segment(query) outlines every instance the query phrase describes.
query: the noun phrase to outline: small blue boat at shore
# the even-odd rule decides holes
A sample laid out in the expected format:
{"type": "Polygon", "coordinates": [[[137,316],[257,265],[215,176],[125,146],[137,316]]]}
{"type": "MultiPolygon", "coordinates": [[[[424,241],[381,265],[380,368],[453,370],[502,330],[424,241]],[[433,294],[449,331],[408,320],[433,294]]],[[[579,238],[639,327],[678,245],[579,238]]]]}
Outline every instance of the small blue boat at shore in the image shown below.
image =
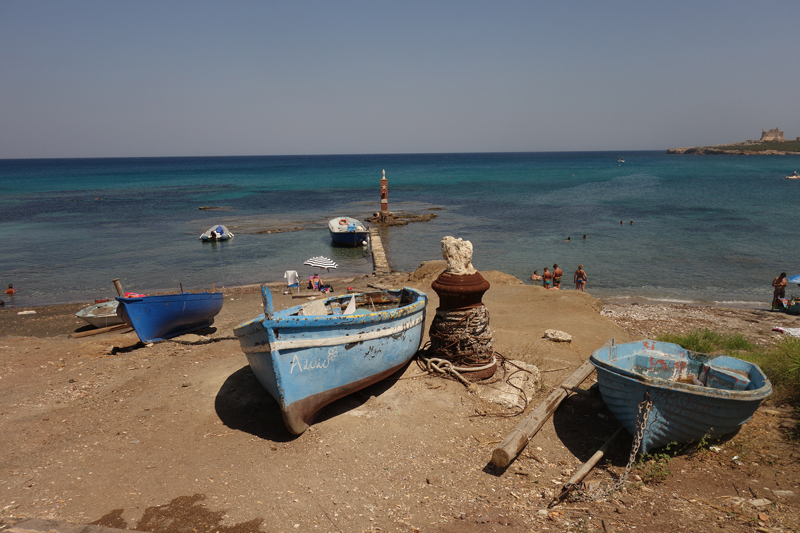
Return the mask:
{"type": "Polygon", "coordinates": [[[329,232],[334,245],[355,247],[358,246],[367,246],[369,238],[369,230],[363,223],[356,219],[349,217],[337,217],[328,221],[329,232]]]}
{"type": "Polygon", "coordinates": [[[286,427],[297,436],[306,430],[323,407],[338,399],[384,379],[406,365],[419,349],[423,338],[427,298],[425,294],[412,288],[353,294],[312,301],[302,305],[274,312],[270,290],[265,285],[261,289],[266,312],[234,329],[253,372],[263,387],[278,401],[286,427]]]}
{"type": "Polygon", "coordinates": [[[590,358],[597,371],[597,380],[602,397],[609,409],[631,435],[635,435],[639,405],[648,391],[652,404],[641,446],[641,454],[671,443],[683,443],[701,440],[705,437],[720,437],[735,432],[752,417],[762,401],[772,393],[772,385],[758,365],[725,355],[713,356],[688,351],[677,344],[648,340],[605,346],[595,351],[590,358]]]}
{"type": "Polygon", "coordinates": [[[141,341],[146,343],[164,340],[195,331],[212,325],[215,317],[223,307],[223,292],[181,293],[174,294],[115,298],[119,302],[117,313],[121,319],[135,330],[141,341]]]}

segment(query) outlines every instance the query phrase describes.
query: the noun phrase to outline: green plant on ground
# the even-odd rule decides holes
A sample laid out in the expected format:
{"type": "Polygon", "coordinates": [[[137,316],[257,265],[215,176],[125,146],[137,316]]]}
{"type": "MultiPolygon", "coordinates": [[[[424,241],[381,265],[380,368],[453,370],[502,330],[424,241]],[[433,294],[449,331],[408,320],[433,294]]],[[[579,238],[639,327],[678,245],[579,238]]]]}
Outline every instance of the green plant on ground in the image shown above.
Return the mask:
{"type": "Polygon", "coordinates": [[[671,474],[668,465],[670,461],[679,451],[672,451],[678,444],[673,442],[668,444],[659,450],[653,453],[648,453],[640,456],[635,465],[638,472],[644,483],[652,483],[659,484],[666,480],[671,474]]]}

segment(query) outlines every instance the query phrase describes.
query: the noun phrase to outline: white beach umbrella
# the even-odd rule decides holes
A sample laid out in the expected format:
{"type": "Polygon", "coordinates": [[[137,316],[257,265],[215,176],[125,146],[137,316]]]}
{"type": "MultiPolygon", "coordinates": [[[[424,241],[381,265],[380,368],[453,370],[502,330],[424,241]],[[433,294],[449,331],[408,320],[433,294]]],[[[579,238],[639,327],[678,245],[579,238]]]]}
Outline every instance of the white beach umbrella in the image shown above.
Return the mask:
{"type": "Polygon", "coordinates": [[[338,268],[338,266],[335,262],[328,258],[323,256],[317,256],[309,259],[304,262],[304,265],[321,268],[329,270],[338,268]]]}

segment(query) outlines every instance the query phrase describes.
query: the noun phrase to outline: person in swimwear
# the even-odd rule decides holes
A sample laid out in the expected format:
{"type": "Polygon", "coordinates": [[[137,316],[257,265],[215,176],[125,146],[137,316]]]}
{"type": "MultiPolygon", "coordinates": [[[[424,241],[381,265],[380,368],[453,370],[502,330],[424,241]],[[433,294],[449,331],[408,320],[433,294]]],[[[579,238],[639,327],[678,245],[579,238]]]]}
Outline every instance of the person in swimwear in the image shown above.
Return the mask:
{"type": "Polygon", "coordinates": [[[542,275],[543,285],[544,289],[550,290],[551,286],[552,278],[553,277],[551,272],[549,272],[548,268],[544,266],[544,271],[542,275]]]}
{"type": "Polygon", "coordinates": [[[9,284],[7,289],[5,290],[5,294],[13,296],[16,292],[16,289],[14,289],[12,284],[9,284]]]}
{"type": "Polygon", "coordinates": [[[789,282],[786,279],[786,274],[787,273],[783,272],[773,280],[772,285],[774,289],[772,305],[770,306],[774,309],[778,308],[777,307],[778,299],[782,299],[785,298],[785,289],[789,282]]]}
{"type": "Polygon", "coordinates": [[[538,270],[536,270],[531,276],[531,280],[533,281],[537,281],[542,280],[542,275],[541,277],[538,273],[538,270]]]}
{"type": "Polygon", "coordinates": [[[561,278],[564,272],[559,268],[557,264],[553,264],[553,290],[560,290],[561,284],[561,278]]]}
{"type": "Polygon", "coordinates": [[[585,285],[588,278],[587,274],[583,269],[582,263],[578,268],[574,274],[574,281],[576,286],[575,290],[579,290],[585,293],[585,285]]]}

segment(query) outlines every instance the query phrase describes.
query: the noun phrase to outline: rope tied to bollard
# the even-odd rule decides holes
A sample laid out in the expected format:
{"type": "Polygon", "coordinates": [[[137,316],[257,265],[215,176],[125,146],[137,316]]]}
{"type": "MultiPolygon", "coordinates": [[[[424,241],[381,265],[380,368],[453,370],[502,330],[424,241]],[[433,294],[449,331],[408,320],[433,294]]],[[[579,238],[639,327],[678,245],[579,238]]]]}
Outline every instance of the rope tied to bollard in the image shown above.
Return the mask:
{"type": "Polygon", "coordinates": [[[456,367],[484,367],[480,370],[487,369],[496,362],[493,353],[493,340],[491,331],[489,327],[489,313],[484,304],[455,309],[437,309],[435,319],[429,331],[430,341],[430,351],[434,356],[449,360],[456,367]]]}

